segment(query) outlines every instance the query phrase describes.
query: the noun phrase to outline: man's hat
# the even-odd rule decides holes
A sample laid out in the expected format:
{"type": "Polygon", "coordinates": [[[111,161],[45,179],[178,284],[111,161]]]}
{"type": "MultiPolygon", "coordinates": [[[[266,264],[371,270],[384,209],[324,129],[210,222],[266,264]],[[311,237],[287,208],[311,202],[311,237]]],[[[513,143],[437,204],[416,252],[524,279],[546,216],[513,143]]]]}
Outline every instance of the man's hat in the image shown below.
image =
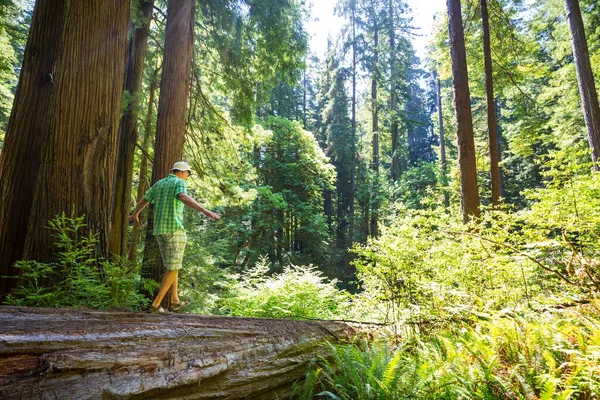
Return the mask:
{"type": "Polygon", "coordinates": [[[176,170],[181,171],[189,171],[191,175],[191,169],[189,165],[186,162],[182,161],[178,161],[180,162],[176,162],[173,166],[172,171],[176,170]]]}

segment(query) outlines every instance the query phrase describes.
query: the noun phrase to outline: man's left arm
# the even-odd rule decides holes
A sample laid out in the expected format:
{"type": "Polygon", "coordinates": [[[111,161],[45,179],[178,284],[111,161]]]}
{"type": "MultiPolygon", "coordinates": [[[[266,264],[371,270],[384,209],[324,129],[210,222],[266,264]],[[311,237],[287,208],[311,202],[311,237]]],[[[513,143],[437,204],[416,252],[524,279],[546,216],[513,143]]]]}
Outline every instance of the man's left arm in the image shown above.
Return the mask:
{"type": "Polygon", "coordinates": [[[185,205],[198,211],[204,214],[208,217],[216,220],[220,219],[220,215],[217,213],[208,210],[201,206],[190,196],[186,193],[180,193],[177,198],[185,204],[185,205]]]}

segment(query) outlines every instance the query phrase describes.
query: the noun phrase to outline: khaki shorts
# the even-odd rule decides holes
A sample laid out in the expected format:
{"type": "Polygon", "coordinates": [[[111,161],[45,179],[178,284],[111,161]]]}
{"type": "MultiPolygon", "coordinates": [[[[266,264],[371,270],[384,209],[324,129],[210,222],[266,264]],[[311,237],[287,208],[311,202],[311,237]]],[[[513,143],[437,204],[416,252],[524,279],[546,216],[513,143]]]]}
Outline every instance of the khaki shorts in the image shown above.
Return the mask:
{"type": "Polygon", "coordinates": [[[161,252],[163,263],[166,269],[170,271],[181,270],[184,251],[186,243],[186,233],[182,229],[169,234],[157,235],[156,238],[161,252]]]}

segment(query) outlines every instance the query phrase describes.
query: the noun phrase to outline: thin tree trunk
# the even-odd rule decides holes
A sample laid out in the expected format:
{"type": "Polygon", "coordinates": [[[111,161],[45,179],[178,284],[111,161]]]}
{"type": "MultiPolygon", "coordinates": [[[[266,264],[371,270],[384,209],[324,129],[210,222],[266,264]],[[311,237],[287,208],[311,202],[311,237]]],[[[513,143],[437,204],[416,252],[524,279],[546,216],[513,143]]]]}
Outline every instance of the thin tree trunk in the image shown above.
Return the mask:
{"type": "MultiPolygon", "coordinates": [[[[144,126],[144,138],[142,146],[142,153],[140,159],[140,168],[138,188],[136,198],[138,202],[142,200],[146,192],[149,188],[148,182],[148,159],[147,154],[150,142],[151,134],[152,115],[154,106],[155,93],[158,85],[157,78],[158,69],[155,71],[153,79],[150,85],[150,90],[147,114],[144,126]]],[[[139,219],[140,223],[134,224],[132,231],[131,239],[128,252],[128,261],[135,261],[137,256],[138,245],[140,238],[141,228],[144,220],[142,215],[140,215],[139,219]]]]}
{"type": "Polygon", "coordinates": [[[583,112],[586,125],[589,145],[592,152],[592,159],[594,163],[594,168],[597,172],[599,168],[597,161],[600,156],[600,108],[593,73],[591,66],[585,31],[578,0],[565,0],[567,15],[572,42],[573,52],[583,112]]]}
{"type": "Polygon", "coordinates": [[[108,238],[112,216],[112,202],[124,65],[124,58],[130,9],[130,2],[125,0],[68,1],[64,21],[66,29],[62,30],[54,80],[54,89],[49,110],[48,138],[41,157],[41,166],[29,222],[24,258],[45,261],[51,259],[53,241],[52,232],[47,229],[49,221],[62,213],[68,215],[85,216],[86,230],[97,235],[96,257],[108,257],[108,238]]]}
{"type": "MultiPolygon", "coordinates": [[[[441,83],[439,78],[436,79],[437,87],[438,115],[440,142],[441,161],[442,179],[444,202],[444,206],[449,209],[449,195],[446,187],[447,185],[447,164],[445,143],[444,128],[442,107],[441,88],[441,83]]],[[[438,76],[437,75],[434,71],[434,75],[438,76]]]]}
{"type": "Polygon", "coordinates": [[[150,24],[152,16],[153,0],[138,0],[138,5],[142,12],[143,18],[142,25],[134,27],[133,35],[128,44],[126,55],[126,67],[123,85],[123,90],[128,92],[133,99],[124,112],[120,122],[118,151],[115,184],[112,229],[109,242],[109,250],[112,254],[124,255],[127,248],[127,237],[128,225],[127,220],[129,213],[133,175],[133,168],[135,149],[138,137],[137,115],[138,103],[137,97],[141,90],[142,84],[143,70],[150,24]]]}
{"type": "Polygon", "coordinates": [[[481,8],[483,31],[484,61],[486,80],[487,108],[488,136],[488,140],[490,160],[491,194],[492,195],[491,202],[494,208],[498,207],[500,199],[500,182],[499,159],[499,152],[496,129],[495,106],[493,83],[493,75],[490,42],[490,33],[488,12],[487,5],[487,0],[480,0],[481,8]]]}
{"type": "Polygon", "coordinates": [[[378,31],[375,27],[374,38],[374,51],[372,87],[372,124],[373,136],[372,141],[373,161],[372,165],[374,178],[373,190],[371,194],[370,236],[374,237],[378,237],[378,210],[379,206],[378,201],[378,195],[379,189],[378,185],[379,165],[379,154],[378,109],[377,81],[378,47],[378,31]]]}
{"type": "Polygon", "coordinates": [[[3,398],[20,399],[258,399],[291,398],[294,383],[303,379],[312,359],[328,355],[328,342],[335,344],[347,343],[361,336],[361,331],[346,323],[327,321],[302,321],[200,316],[191,314],[166,316],[127,312],[82,311],[74,309],[48,309],[1,307],[0,313],[0,382],[3,398]]]}
{"type": "Polygon", "coordinates": [[[48,110],[53,89],[54,67],[61,35],[66,1],[37,0],[34,10],[13,107],[6,131],[5,140],[0,157],[0,196],[2,203],[0,210],[0,278],[0,297],[6,294],[18,284],[18,280],[3,278],[9,276],[18,276],[21,270],[11,267],[14,263],[23,257],[27,228],[37,180],[41,155],[47,134],[48,110]]]}
{"type": "Polygon", "coordinates": [[[396,113],[397,111],[397,96],[396,92],[397,88],[396,77],[396,55],[395,32],[395,25],[392,0],[389,0],[388,11],[390,17],[389,28],[390,50],[390,76],[391,86],[390,90],[391,94],[390,99],[390,105],[392,117],[391,128],[392,161],[392,169],[391,173],[393,182],[397,181],[399,177],[398,147],[399,141],[398,121],[396,113]]]}
{"type": "MultiPolygon", "coordinates": [[[[498,103],[497,98],[495,98],[496,125],[496,129],[497,135],[496,135],[498,154],[498,159],[499,165],[503,159],[502,154],[502,150],[501,139],[502,131],[501,127],[499,123],[501,115],[498,103]]],[[[502,198],[504,197],[504,193],[503,176],[502,169],[499,168],[499,189],[500,197],[502,198]]]]}
{"type": "Polygon", "coordinates": [[[457,136],[461,191],[461,205],[464,223],[468,222],[473,217],[478,218],[480,213],[476,163],[473,131],[465,47],[460,0],[447,0],[449,24],[449,34],[451,49],[454,93],[454,105],[456,116],[457,136]]]}
{"type": "MultiPolygon", "coordinates": [[[[193,38],[193,28],[195,5],[194,0],[170,0],[167,9],[167,21],[158,110],[152,179],[152,185],[169,174],[173,164],[183,158],[186,127],[186,113],[191,77],[191,65],[193,38]]],[[[151,208],[148,217],[147,231],[145,249],[145,260],[153,259],[154,261],[144,263],[142,271],[144,276],[159,281],[162,273],[162,260],[155,240],[151,232],[153,228],[153,213],[151,208]]]]}
{"type": "Polygon", "coordinates": [[[352,0],[352,72],[352,94],[351,139],[351,177],[349,199],[349,225],[348,242],[347,246],[351,247],[353,241],[354,231],[355,188],[356,174],[356,76],[357,62],[356,58],[357,54],[356,47],[356,4],[355,0],[352,0]]]}

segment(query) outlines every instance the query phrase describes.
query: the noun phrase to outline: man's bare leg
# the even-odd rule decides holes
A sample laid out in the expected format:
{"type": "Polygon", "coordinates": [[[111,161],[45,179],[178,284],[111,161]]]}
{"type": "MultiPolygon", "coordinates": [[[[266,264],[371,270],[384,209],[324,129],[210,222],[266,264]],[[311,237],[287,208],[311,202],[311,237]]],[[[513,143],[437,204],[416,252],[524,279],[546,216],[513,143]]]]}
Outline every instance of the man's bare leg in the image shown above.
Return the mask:
{"type": "Polygon", "coordinates": [[[171,286],[170,301],[171,305],[180,303],[178,295],[178,275],[177,275],[171,286]]]}
{"type": "Polygon", "coordinates": [[[152,306],[157,308],[161,306],[160,305],[165,295],[174,282],[176,282],[178,277],[178,270],[172,271],[167,271],[163,277],[159,291],[152,304],[152,306]]]}

